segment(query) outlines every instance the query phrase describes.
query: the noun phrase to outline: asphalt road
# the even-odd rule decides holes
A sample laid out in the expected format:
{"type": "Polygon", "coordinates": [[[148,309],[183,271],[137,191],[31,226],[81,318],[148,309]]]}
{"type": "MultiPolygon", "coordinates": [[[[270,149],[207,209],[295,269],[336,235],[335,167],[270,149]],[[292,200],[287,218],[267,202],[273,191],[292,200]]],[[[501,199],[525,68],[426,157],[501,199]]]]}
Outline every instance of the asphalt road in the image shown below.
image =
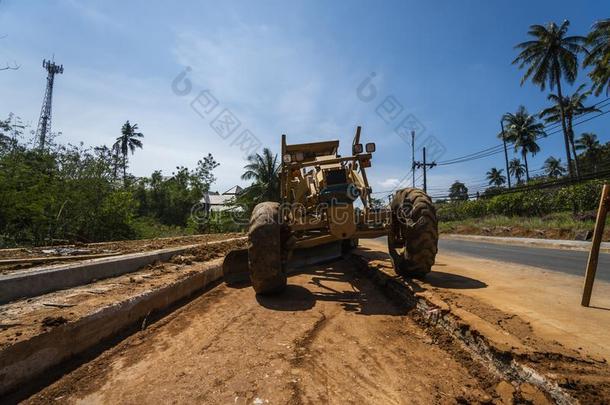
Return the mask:
{"type": "MultiPolygon", "coordinates": [[[[455,253],[464,255],[537,267],[579,276],[584,275],[588,256],[588,252],[518,246],[512,245],[504,245],[480,242],[456,240],[441,240],[439,242],[439,252],[455,253]]],[[[610,281],[610,254],[600,253],[596,279],[599,280],[610,281]]]]}

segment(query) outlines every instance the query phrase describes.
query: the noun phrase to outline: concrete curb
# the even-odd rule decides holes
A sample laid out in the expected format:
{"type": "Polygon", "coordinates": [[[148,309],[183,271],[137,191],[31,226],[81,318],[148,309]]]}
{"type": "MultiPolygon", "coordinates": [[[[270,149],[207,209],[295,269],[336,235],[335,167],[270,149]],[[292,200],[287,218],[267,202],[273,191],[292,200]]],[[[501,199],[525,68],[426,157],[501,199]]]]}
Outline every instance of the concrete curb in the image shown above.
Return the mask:
{"type": "Polygon", "coordinates": [[[147,252],[129,254],[104,258],[87,260],[80,263],[66,264],[47,267],[39,267],[21,271],[7,275],[0,276],[0,305],[19,298],[36,296],[55,291],[89,283],[96,280],[112,277],[135,271],[142,267],[157,261],[167,261],[174,255],[186,253],[190,250],[202,246],[219,244],[246,239],[242,237],[210,242],[206,244],[197,244],[163,249],[147,252]]]}
{"type": "MultiPolygon", "coordinates": [[[[591,250],[591,241],[575,241],[567,240],[545,239],[530,238],[510,237],[498,237],[479,235],[441,234],[441,239],[458,240],[499,244],[506,245],[524,246],[540,248],[568,250],[587,251],[591,250]]],[[[600,250],[601,253],[610,253],[610,242],[602,242],[600,250]]]]}
{"type": "Polygon", "coordinates": [[[222,257],[206,263],[203,270],[159,289],[146,292],[126,300],[100,309],[76,321],[57,326],[44,333],[0,350],[0,396],[4,395],[33,379],[74,356],[89,350],[105,340],[119,333],[154,311],[161,310],[203,289],[222,277],[222,257]]]}

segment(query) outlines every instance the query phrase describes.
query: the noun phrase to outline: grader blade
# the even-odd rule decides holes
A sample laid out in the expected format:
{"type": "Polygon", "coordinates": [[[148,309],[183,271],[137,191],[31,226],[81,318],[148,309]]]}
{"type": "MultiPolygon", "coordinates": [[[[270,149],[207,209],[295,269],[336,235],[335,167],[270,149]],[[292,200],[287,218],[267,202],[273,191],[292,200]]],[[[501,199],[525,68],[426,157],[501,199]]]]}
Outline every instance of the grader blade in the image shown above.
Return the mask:
{"type": "Polygon", "coordinates": [[[289,259],[286,267],[288,272],[289,273],[293,272],[300,268],[323,263],[340,258],[342,255],[342,246],[341,242],[334,242],[309,248],[295,249],[289,259]]]}
{"type": "MultiPolygon", "coordinates": [[[[301,268],[331,261],[340,258],[343,252],[341,242],[334,242],[323,245],[309,248],[297,249],[293,250],[290,255],[288,261],[285,265],[285,270],[287,274],[295,273],[301,268]]],[[[235,250],[228,253],[223,262],[223,276],[226,283],[231,286],[250,282],[250,274],[248,264],[248,248],[235,250]]]]}

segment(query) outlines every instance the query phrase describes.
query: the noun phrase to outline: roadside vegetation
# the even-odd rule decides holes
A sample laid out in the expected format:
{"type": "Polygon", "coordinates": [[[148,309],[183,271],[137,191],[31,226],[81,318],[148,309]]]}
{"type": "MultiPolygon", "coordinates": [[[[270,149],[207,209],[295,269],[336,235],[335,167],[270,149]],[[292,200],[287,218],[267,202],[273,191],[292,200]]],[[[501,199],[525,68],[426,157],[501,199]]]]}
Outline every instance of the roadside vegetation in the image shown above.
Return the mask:
{"type": "MultiPolygon", "coordinates": [[[[576,219],[571,212],[561,212],[539,217],[529,217],[525,216],[515,217],[510,217],[502,215],[491,215],[480,218],[472,218],[456,221],[444,221],[439,223],[439,229],[440,233],[475,235],[538,238],[575,240],[587,238],[595,223],[591,216],[576,219]]],[[[610,218],[606,223],[603,241],[610,241],[610,218]]]]}
{"type": "MultiPolygon", "coordinates": [[[[0,247],[76,242],[86,242],[185,235],[206,232],[226,232],[244,230],[250,212],[258,202],[279,200],[278,157],[268,149],[249,157],[241,179],[252,183],[231,202],[233,209],[202,215],[198,212],[204,195],[215,181],[214,170],[220,165],[211,154],[203,154],[195,168],[179,167],[169,175],[156,170],[149,176],[137,177],[129,173],[130,157],[145,147],[145,136],[136,123],[124,122],[111,146],[60,145],[50,138],[42,147],[26,139],[25,127],[12,113],[0,126],[0,247]]],[[[589,114],[606,114],[595,104],[588,104],[587,99],[593,94],[610,93],[610,18],[595,22],[587,36],[569,35],[569,21],[530,26],[527,40],[516,46],[518,53],[512,63],[524,71],[520,85],[530,82],[548,93],[549,106],[537,113],[532,113],[523,105],[501,116],[502,130],[497,137],[516,154],[509,159],[507,152],[503,164],[489,169],[486,174],[487,187],[470,191],[464,181],[455,180],[446,196],[437,199],[442,231],[477,228],[506,227],[515,224],[531,224],[531,230],[546,228],[539,221],[549,220],[546,227],[570,228],[574,232],[591,228],[591,213],[596,207],[602,180],[610,178],[610,142],[601,144],[597,134],[585,131],[577,137],[574,129],[580,117],[589,114]],[[565,157],[548,156],[542,168],[532,168],[529,158],[544,152],[538,141],[549,135],[548,127],[554,125],[562,132],[565,148],[565,157]],[[587,74],[588,83],[580,83],[572,93],[565,87],[576,85],[581,70],[587,74]]]]}
{"type": "Polygon", "coordinates": [[[603,181],[610,179],[610,141],[602,145],[596,133],[584,132],[577,137],[573,128],[583,121],[577,121],[581,116],[590,115],[587,120],[606,113],[599,108],[601,103],[587,104],[588,96],[610,93],[610,18],[595,23],[587,36],[569,35],[570,22],[566,20],[560,24],[532,25],[528,33],[528,40],[515,46],[518,52],[513,64],[524,70],[521,85],[529,81],[543,91],[549,90],[549,106],[537,113],[531,113],[521,104],[514,113],[508,112],[501,117],[502,130],[498,135],[507,149],[512,149],[516,156],[510,158],[507,152],[502,166],[490,168],[486,175],[487,187],[470,191],[464,182],[456,180],[451,186],[446,197],[437,199],[441,231],[446,232],[568,238],[573,238],[593,228],[594,218],[603,181]],[[528,158],[544,152],[538,141],[550,135],[549,127],[555,133],[560,132],[564,140],[565,158],[548,156],[541,168],[532,168],[528,158]],[[587,73],[589,83],[580,83],[573,92],[566,91],[566,85],[575,85],[581,69],[587,73]]]}
{"type": "Polygon", "coordinates": [[[157,170],[148,177],[135,177],[128,172],[129,156],[143,147],[143,134],[139,132],[137,124],[125,123],[112,147],[102,146],[90,148],[79,145],[61,145],[50,142],[42,149],[24,140],[24,127],[12,116],[0,123],[0,235],[0,247],[4,247],[72,242],[89,242],[190,234],[202,231],[201,224],[191,220],[191,210],[215,180],[213,172],[218,165],[212,155],[203,156],[194,169],[179,167],[168,176],[157,170]]]}
{"type": "MultiPolygon", "coordinates": [[[[441,203],[437,204],[440,231],[446,233],[476,234],[500,236],[515,236],[564,239],[587,238],[594,225],[597,207],[603,180],[593,180],[572,186],[542,189],[531,189],[476,199],[441,203]],[[572,212],[575,206],[578,213],[572,212]]],[[[603,240],[610,240],[610,227],[608,227],[603,240]]]]}

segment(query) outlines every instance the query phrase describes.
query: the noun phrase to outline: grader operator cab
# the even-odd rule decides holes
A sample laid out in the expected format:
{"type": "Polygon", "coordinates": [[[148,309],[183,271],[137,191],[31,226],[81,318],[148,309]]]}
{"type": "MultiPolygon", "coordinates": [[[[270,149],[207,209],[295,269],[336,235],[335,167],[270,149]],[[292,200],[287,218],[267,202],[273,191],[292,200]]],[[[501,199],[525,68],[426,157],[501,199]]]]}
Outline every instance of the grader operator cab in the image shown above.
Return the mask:
{"type": "Polygon", "coordinates": [[[280,292],[287,284],[287,273],[293,252],[305,249],[315,252],[315,248],[332,243],[341,243],[343,253],[356,247],[359,239],[387,236],[389,252],[398,274],[407,277],[421,277],[430,271],[436,257],[438,236],[436,213],[430,198],[421,190],[413,188],[400,189],[395,192],[391,204],[387,207],[373,207],[371,198],[372,190],[368,182],[366,169],[370,167],[376,147],[375,143],[360,143],[361,127],[357,127],[353,141],[351,155],[344,157],[338,154],[339,140],[287,145],[286,136],[282,134],[280,178],[280,202],[260,202],[252,212],[248,231],[249,247],[243,250],[230,252],[223,265],[225,280],[229,283],[242,281],[249,277],[256,292],[262,294],[280,292]]]}

